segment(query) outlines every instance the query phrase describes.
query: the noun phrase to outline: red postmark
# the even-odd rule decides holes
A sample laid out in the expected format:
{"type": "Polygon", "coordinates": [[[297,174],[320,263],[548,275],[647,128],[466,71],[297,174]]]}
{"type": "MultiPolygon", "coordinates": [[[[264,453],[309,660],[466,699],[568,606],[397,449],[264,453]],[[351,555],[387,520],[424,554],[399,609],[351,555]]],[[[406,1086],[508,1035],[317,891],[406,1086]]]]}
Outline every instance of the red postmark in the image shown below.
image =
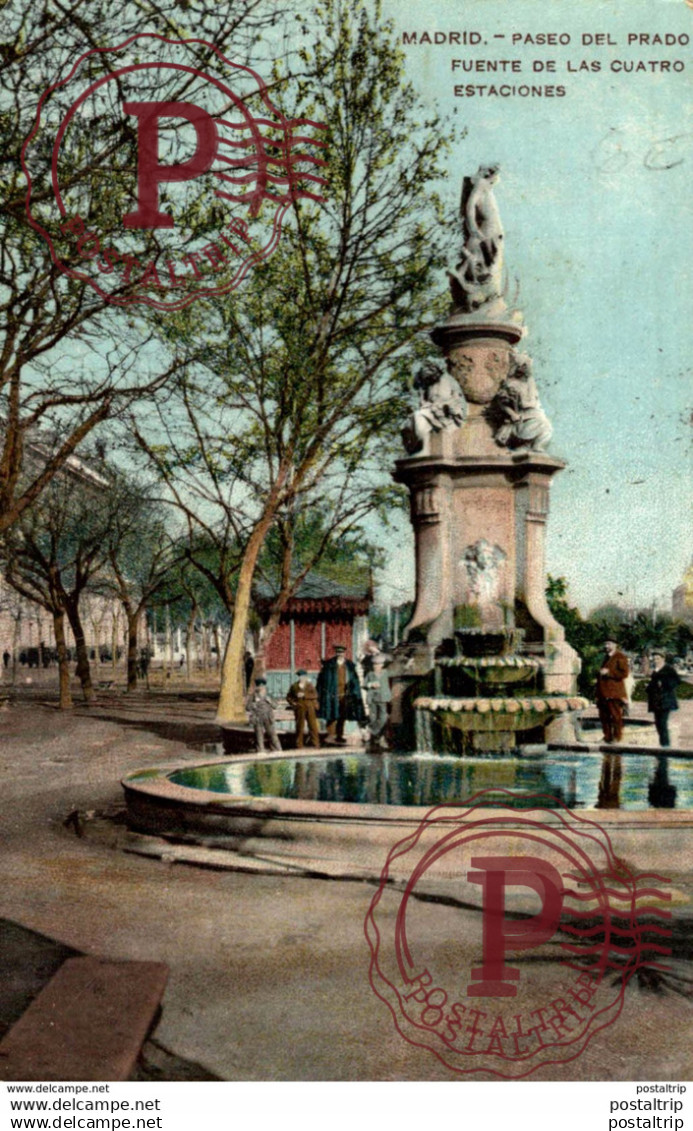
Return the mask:
{"type": "Polygon", "coordinates": [[[627,983],[639,969],[663,970],[662,960],[669,954],[669,912],[660,906],[671,897],[661,889],[667,878],[651,873],[634,873],[614,855],[608,834],[594,821],[567,808],[559,800],[541,795],[521,798],[522,809],[512,807],[519,797],[504,789],[477,793],[466,805],[440,805],[430,811],[417,829],[391,849],[364,924],[371,955],[370,980],[374,992],[388,1006],[399,1034],[410,1043],[431,1052],[457,1075],[483,1072],[503,1078],[522,1078],[549,1064],[564,1064],[580,1055],[594,1036],[621,1015],[627,983]]]}
{"type": "Polygon", "coordinates": [[[324,125],[307,119],[288,119],[273,103],[260,76],[251,67],[232,62],[210,43],[198,39],[174,40],[146,32],[113,47],[88,50],[39,99],[34,126],[22,149],[22,166],[28,182],[26,209],[29,222],[47,241],[53,261],[67,276],[90,283],[102,298],[117,305],[142,303],[161,310],[178,310],[198,298],[223,294],[238,286],[253,266],[262,262],[277,248],[286,212],[297,199],[323,201],[324,125]]]}

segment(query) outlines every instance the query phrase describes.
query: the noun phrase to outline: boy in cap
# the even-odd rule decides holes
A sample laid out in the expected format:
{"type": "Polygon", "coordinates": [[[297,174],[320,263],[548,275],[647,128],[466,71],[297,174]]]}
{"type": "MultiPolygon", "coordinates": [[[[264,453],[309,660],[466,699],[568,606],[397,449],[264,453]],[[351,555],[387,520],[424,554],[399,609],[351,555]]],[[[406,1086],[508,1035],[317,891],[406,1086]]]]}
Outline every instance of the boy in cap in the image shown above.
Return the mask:
{"type": "Polygon", "coordinates": [[[296,723],[296,748],[302,748],[304,744],[304,729],[307,724],[311,745],[317,749],[320,745],[319,731],[317,715],[318,695],[315,685],[311,682],[305,669],[301,668],[297,672],[297,679],[289,688],[286,698],[288,704],[294,712],[296,723]]]}
{"type": "Polygon", "coordinates": [[[668,722],[670,711],[679,709],[676,694],[676,688],[681,681],[679,676],[672,665],[668,664],[664,653],[660,651],[654,651],[652,655],[653,669],[647,688],[648,708],[654,715],[655,723],[660,741],[661,747],[670,747],[670,740],[668,722]]]}
{"type": "Polygon", "coordinates": [[[624,707],[628,700],[625,682],[630,670],[627,658],[618,648],[618,642],[612,637],[607,637],[604,644],[605,652],[597,679],[596,690],[596,701],[605,742],[609,744],[620,741],[622,737],[624,707]]]}
{"type": "Polygon", "coordinates": [[[267,739],[271,750],[278,751],[282,749],[276,731],[274,717],[275,703],[267,694],[267,680],[260,677],[254,680],[255,685],[254,690],[247,696],[245,706],[251,722],[254,728],[257,751],[261,753],[265,753],[265,737],[267,739]]]}

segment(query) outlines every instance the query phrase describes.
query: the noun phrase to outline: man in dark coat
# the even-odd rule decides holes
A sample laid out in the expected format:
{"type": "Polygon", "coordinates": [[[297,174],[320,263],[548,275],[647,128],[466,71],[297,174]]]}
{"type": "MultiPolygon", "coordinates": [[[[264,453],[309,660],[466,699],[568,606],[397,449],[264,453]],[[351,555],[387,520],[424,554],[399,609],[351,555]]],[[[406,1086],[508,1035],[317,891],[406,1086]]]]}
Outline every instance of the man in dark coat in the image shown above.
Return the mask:
{"type": "Polygon", "coordinates": [[[319,700],[319,716],[324,719],[327,725],[327,743],[345,745],[344,728],[346,720],[354,720],[361,724],[365,723],[365,712],[362,700],[359,678],[354,663],[346,659],[346,648],[342,645],[335,645],[334,657],[325,662],[318,676],[317,685],[319,700]]]}
{"type": "Polygon", "coordinates": [[[597,679],[596,692],[596,701],[605,742],[609,743],[621,741],[623,730],[623,714],[628,698],[624,681],[629,676],[629,666],[627,658],[618,648],[617,642],[612,638],[607,638],[604,645],[605,653],[597,679]]]}
{"type": "Polygon", "coordinates": [[[663,652],[655,651],[652,657],[653,668],[650,680],[647,687],[648,703],[648,709],[654,714],[655,722],[660,741],[661,747],[670,747],[670,740],[668,726],[668,722],[670,711],[679,709],[676,694],[676,688],[681,681],[679,676],[672,665],[667,663],[663,652]]]}

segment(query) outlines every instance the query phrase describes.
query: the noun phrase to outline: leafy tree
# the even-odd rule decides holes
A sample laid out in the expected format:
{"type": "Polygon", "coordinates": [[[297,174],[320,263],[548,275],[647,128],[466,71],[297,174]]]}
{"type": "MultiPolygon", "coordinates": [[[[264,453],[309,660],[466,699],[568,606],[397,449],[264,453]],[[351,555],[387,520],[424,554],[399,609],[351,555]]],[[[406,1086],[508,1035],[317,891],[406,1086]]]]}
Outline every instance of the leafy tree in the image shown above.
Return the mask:
{"type": "Polygon", "coordinates": [[[401,641],[404,629],[411,619],[415,605],[411,600],[397,605],[377,605],[373,607],[369,615],[369,634],[373,639],[382,641],[383,646],[387,649],[395,646],[401,641]]]}
{"type": "Polygon", "coordinates": [[[677,655],[684,657],[693,649],[693,631],[691,627],[687,622],[679,621],[675,623],[674,638],[674,644],[677,655]]]}
{"type": "MultiPolygon", "coordinates": [[[[148,331],[108,303],[87,282],[64,275],[53,261],[46,241],[26,221],[26,183],[20,159],[23,145],[33,129],[39,98],[87,49],[112,47],[139,32],[153,32],[176,38],[194,36],[207,39],[239,61],[257,54],[256,38],[285,18],[285,8],[268,0],[238,0],[222,6],[210,0],[131,0],[115,6],[102,0],[36,0],[7,0],[2,9],[4,42],[0,56],[0,218],[0,534],[12,526],[94,428],[132,402],[161,388],[180,362],[146,351],[148,331]]],[[[134,123],[120,116],[120,122],[109,120],[99,132],[99,146],[86,150],[84,129],[75,129],[74,175],[70,184],[82,194],[84,213],[103,235],[122,230],[131,179],[114,177],[114,169],[133,168],[137,141],[134,123]]],[[[40,184],[50,169],[51,147],[37,139],[28,144],[36,183],[40,184]]],[[[186,79],[172,71],[157,97],[173,99],[186,95],[186,79]]],[[[32,197],[40,210],[47,205],[38,188],[32,197]]],[[[117,294],[126,296],[129,285],[125,280],[117,294]]],[[[152,255],[157,251],[156,235],[151,236],[152,255]]]]}
{"type": "MultiPolygon", "coordinates": [[[[327,0],[309,16],[311,46],[300,50],[302,74],[275,71],[282,104],[297,118],[327,123],[324,202],[295,199],[277,250],[247,280],[242,291],[212,305],[168,319],[159,327],[171,350],[189,349],[196,362],[175,382],[181,409],[170,417],[165,439],[159,444],[154,422],[143,422],[138,434],[193,521],[199,521],[200,505],[189,500],[206,492],[207,513],[221,512],[235,549],[233,621],[223,667],[218,719],[222,723],[243,718],[242,660],[254,578],[266,537],[281,518],[319,506],[327,529],[347,530],[370,508],[386,502],[389,489],[382,486],[400,424],[408,409],[407,386],[412,367],[429,349],[423,331],[442,313],[443,223],[431,185],[443,172],[440,162],[447,143],[436,117],[422,120],[414,91],[404,80],[404,63],[378,7],[327,0]]],[[[202,522],[220,527],[203,513],[202,522]]]]}
{"type": "Polygon", "coordinates": [[[632,619],[622,626],[620,639],[628,650],[644,656],[652,649],[656,647],[666,650],[670,649],[674,644],[677,632],[677,624],[670,615],[653,613],[649,610],[639,610],[632,619]]]}
{"type": "Polygon", "coordinates": [[[612,634],[620,642],[624,627],[628,623],[629,615],[626,609],[614,603],[607,603],[597,607],[590,612],[588,620],[596,635],[601,635],[602,642],[606,635],[612,634]]]}
{"type": "Polygon", "coordinates": [[[374,570],[383,564],[384,551],[370,541],[360,528],[341,530],[332,527],[318,508],[312,508],[289,521],[282,515],[270,530],[259,557],[255,580],[264,583],[265,590],[273,595],[267,620],[260,634],[260,646],[256,652],[254,675],[264,671],[264,654],[288,603],[309,573],[350,586],[362,586],[365,592],[371,585],[374,570]]]}
{"type": "Polygon", "coordinates": [[[175,544],[174,551],[176,557],[162,584],[148,604],[148,611],[153,618],[162,607],[170,625],[185,627],[186,674],[188,679],[192,677],[194,643],[197,637],[201,638],[203,668],[208,666],[212,639],[220,663],[221,644],[220,635],[222,626],[228,626],[230,614],[220,596],[219,588],[215,583],[221,573],[212,543],[204,545],[201,538],[193,548],[182,536],[175,544]]]}
{"type": "Polygon", "coordinates": [[[569,604],[568,597],[568,583],[565,577],[555,578],[548,574],[547,578],[546,591],[547,602],[554,617],[566,630],[566,639],[574,647],[579,648],[580,645],[588,642],[587,638],[589,634],[586,624],[578,608],[569,604]]]}
{"type": "Polygon", "coordinates": [[[294,523],[278,522],[271,530],[259,561],[258,576],[277,589],[279,563],[283,560],[283,552],[286,541],[291,539],[293,546],[292,564],[295,576],[304,576],[309,572],[346,585],[368,585],[373,575],[385,563],[385,552],[382,546],[376,545],[359,525],[335,533],[327,527],[323,516],[318,508],[312,508],[300,516],[300,520],[294,523]]]}
{"type": "Polygon", "coordinates": [[[585,620],[577,608],[570,606],[568,599],[568,581],[563,577],[553,578],[549,575],[547,579],[547,600],[555,617],[566,629],[566,639],[579,653],[583,666],[580,678],[580,687],[584,694],[592,694],[597,672],[601,662],[604,640],[612,635],[626,651],[645,657],[654,648],[685,654],[693,635],[690,629],[667,614],[661,614],[649,609],[630,611],[614,603],[606,603],[596,607],[585,620]]]}
{"type": "Polygon", "coordinates": [[[580,657],[582,666],[578,682],[579,690],[587,696],[593,695],[596,676],[603,652],[604,626],[602,622],[594,623],[591,618],[585,620],[577,607],[569,604],[569,584],[565,577],[554,578],[548,574],[546,588],[547,602],[555,618],[566,629],[566,640],[577,652],[580,657]]]}

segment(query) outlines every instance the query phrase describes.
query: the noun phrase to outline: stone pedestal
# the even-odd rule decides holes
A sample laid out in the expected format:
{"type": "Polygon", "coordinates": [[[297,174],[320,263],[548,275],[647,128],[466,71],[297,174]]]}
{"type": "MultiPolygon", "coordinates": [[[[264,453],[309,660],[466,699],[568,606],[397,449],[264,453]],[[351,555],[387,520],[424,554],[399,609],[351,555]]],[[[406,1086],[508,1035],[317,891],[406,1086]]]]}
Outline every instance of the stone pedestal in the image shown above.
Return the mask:
{"type": "Polygon", "coordinates": [[[502,751],[561,729],[555,721],[582,708],[586,702],[574,696],[580,661],[550,611],[545,596],[545,535],[551,479],[565,464],[545,452],[553,431],[541,404],[530,356],[515,351],[524,334],[521,315],[507,308],[503,268],[504,234],[494,195],[499,167],[489,164],[463,180],[460,214],[463,241],[455,271],[448,273],[453,306],[446,320],[430,333],[446,362],[427,360],[413,378],[418,400],[401,433],[408,457],[397,462],[394,478],[408,487],[416,549],[416,599],[413,614],[391,664],[393,732],[400,746],[413,749],[413,729],[422,749],[451,749],[462,754],[477,750],[502,751]]]}
{"type": "MultiPolygon", "coordinates": [[[[497,441],[496,399],[513,362],[513,347],[524,333],[518,322],[487,322],[457,313],[430,335],[443,350],[448,371],[459,385],[467,403],[467,418],[461,426],[433,431],[423,452],[398,461],[393,476],[410,490],[412,524],[415,532],[417,583],[415,609],[405,633],[405,642],[434,648],[461,627],[477,627],[486,632],[521,629],[524,650],[543,659],[545,691],[573,693],[580,661],[565,641],[564,629],[554,619],[545,599],[545,534],[551,478],[566,465],[541,450],[506,448],[497,441]]],[[[408,678],[398,659],[393,675],[399,680],[408,678]]]]}

